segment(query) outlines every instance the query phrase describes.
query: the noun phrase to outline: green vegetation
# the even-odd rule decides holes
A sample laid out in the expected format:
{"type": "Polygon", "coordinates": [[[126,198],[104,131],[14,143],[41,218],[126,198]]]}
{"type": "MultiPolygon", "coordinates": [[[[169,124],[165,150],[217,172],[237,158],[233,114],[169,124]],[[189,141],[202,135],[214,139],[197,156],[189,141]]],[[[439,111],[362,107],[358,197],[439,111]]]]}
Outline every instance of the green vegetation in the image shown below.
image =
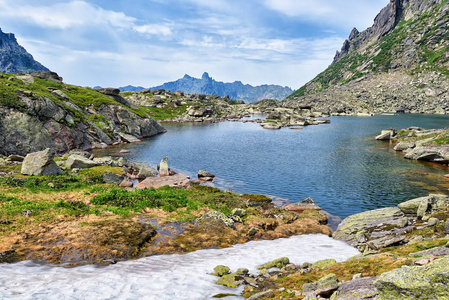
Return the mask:
{"type": "Polygon", "coordinates": [[[142,105],[141,109],[146,111],[150,116],[156,120],[166,120],[175,118],[180,116],[185,113],[187,109],[187,105],[180,106],[174,107],[176,106],[172,103],[163,108],[153,107],[143,107],[142,105]]]}

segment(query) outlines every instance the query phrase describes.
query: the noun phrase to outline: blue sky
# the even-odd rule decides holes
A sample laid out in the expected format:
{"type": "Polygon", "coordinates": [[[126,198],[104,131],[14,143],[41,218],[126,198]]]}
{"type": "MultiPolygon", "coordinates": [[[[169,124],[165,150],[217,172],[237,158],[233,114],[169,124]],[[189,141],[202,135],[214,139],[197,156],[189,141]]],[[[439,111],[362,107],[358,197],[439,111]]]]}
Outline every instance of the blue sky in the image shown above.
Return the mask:
{"type": "Polygon", "coordinates": [[[37,60],[63,77],[65,82],[85,86],[124,86],[129,84],[150,87],[180,78],[187,74],[198,78],[206,71],[217,81],[232,82],[238,80],[252,85],[277,84],[297,89],[327,67],[335,54],[354,26],[361,31],[373,24],[373,19],[390,0],[155,0],[0,0],[0,27],[2,31],[15,33],[18,40],[37,60]]]}

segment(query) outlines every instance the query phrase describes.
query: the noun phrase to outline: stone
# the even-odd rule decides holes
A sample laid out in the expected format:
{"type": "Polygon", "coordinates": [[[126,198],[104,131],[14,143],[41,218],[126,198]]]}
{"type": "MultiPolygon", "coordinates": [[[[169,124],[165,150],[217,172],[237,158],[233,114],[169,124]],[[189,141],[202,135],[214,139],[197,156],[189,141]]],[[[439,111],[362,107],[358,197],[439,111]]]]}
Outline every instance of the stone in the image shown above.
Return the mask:
{"type": "Polygon", "coordinates": [[[425,266],[404,268],[396,269],[382,274],[374,283],[378,290],[381,299],[401,299],[405,300],[418,299],[448,299],[449,295],[449,256],[446,256],[440,259],[437,259],[425,266]]]}
{"type": "Polygon", "coordinates": [[[28,154],[24,159],[22,164],[21,173],[24,175],[36,176],[49,175],[57,175],[63,173],[56,164],[53,159],[53,151],[49,148],[45,149],[45,150],[28,154]]]}
{"type": "Polygon", "coordinates": [[[24,161],[24,157],[19,155],[9,155],[7,159],[10,161],[17,162],[22,162],[24,161]]]}
{"type": "Polygon", "coordinates": [[[265,291],[255,294],[248,298],[246,299],[249,300],[254,300],[259,299],[263,297],[271,297],[273,294],[273,290],[269,289],[270,290],[265,291]]]}
{"type": "Polygon", "coordinates": [[[166,176],[170,176],[170,171],[168,165],[168,159],[169,158],[165,157],[161,160],[159,167],[159,176],[162,177],[166,176]]]}
{"type": "Polygon", "coordinates": [[[283,257],[274,260],[262,265],[257,268],[259,270],[275,268],[279,268],[280,269],[284,267],[290,263],[289,258],[287,257],[283,257]]]}
{"type": "Polygon", "coordinates": [[[64,99],[69,99],[69,97],[63,92],[59,90],[54,90],[53,89],[52,94],[54,94],[64,99]]]}
{"type": "Polygon", "coordinates": [[[364,231],[368,240],[375,239],[381,237],[382,235],[395,234],[394,228],[399,226],[404,215],[404,214],[398,207],[390,207],[359,213],[345,218],[339,225],[337,229],[333,234],[333,238],[345,241],[353,246],[362,245],[356,238],[357,231],[358,232],[364,231]]]}
{"type": "Polygon", "coordinates": [[[428,222],[428,226],[434,226],[436,225],[441,221],[437,218],[432,217],[430,218],[429,218],[428,222]]]}
{"type": "Polygon", "coordinates": [[[119,185],[119,187],[126,188],[128,188],[133,187],[133,183],[129,178],[125,178],[119,185]]]}
{"type": "Polygon", "coordinates": [[[214,178],[215,176],[215,175],[205,170],[199,170],[197,175],[199,179],[204,178],[214,178]]]}
{"type": "Polygon", "coordinates": [[[19,76],[16,76],[16,79],[18,79],[22,80],[25,85],[30,85],[35,83],[35,81],[33,77],[29,74],[25,75],[19,76]]]}
{"type": "Polygon", "coordinates": [[[114,184],[118,185],[124,180],[124,176],[115,173],[109,172],[102,175],[102,177],[104,182],[110,184],[114,184]]]}
{"type": "Polygon", "coordinates": [[[113,96],[119,96],[120,92],[120,90],[116,88],[101,88],[96,90],[106,95],[113,96]]]}
{"type": "Polygon", "coordinates": [[[406,151],[407,149],[414,148],[416,146],[414,142],[399,142],[393,149],[396,151],[406,151]]]}
{"type": "Polygon", "coordinates": [[[401,220],[399,227],[404,228],[407,226],[408,226],[409,222],[407,217],[403,217],[401,220]]]}
{"type": "Polygon", "coordinates": [[[248,231],[248,236],[254,236],[259,230],[259,229],[255,227],[251,227],[248,231]]]}
{"type": "Polygon", "coordinates": [[[80,169],[91,168],[99,165],[99,164],[89,159],[84,156],[76,154],[74,154],[69,156],[66,162],[66,167],[70,169],[76,169],[74,168],[80,169]]]}
{"type": "Polygon", "coordinates": [[[222,224],[224,226],[230,227],[233,228],[234,226],[234,221],[226,216],[226,215],[220,212],[216,211],[212,211],[204,214],[194,222],[196,223],[194,224],[199,225],[206,220],[211,219],[216,220],[222,224]]]}
{"type": "Polygon", "coordinates": [[[138,170],[137,176],[136,174],[137,179],[145,179],[149,177],[155,177],[158,175],[158,171],[149,165],[148,164],[138,163],[134,163],[133,166],[133,168],[138,170]]]}
{"type": "Polygon", "coordinates": [[[316,296],[318,296],[329,297],[334,291],[338,289],[338,280],[336,275],[332,273],[330,273],[318,281],[314,283],[304,284],[303,287],[303,292],[306,294],[312,294],[316,296]]]}
{"type": "Polygon", "coordinates": [[[388,129],[386,129],[381,131],[381,134],[376,137],[376,140],[390,140],[396,133],[396,129],[392,128],[388,129]]]}
{"type": "Polygon", "coordinates": [[[136,185],[135,188],[141,189],[144,188],[148,188],[152,187],[157,188],[164,186],[169,186],[173,187],[180,188],[186,187],[191,185],[191,181],[189,176],[182,174],[177,174],[173,176],[161,177],[147,177],[147,178],[136,185]]]}
{"type": "Polygon", "coordinates": [[[321,210],[321,209],[311,197],[308,198],[297,203],[289,204],[285,206],[285,209],[296,212],[302,212],[305,210],[310,210],[308,209],[315,210],[321,210]]]}
{"type": "Polygon", "coordinates": [[[374,281],[379,277],[367,277],[365,278],[361,278],[353,279],[352,281],[346,282],[340,285],[337,291],[332,295],[331,300],[378,300],[378,290],[374,285],[374,281]]]}
{"type": "Polygon", "coordinates": [[[426,214],[427,211],[429,207],[429,203],[427,199],[421,201],[417,210],[417,217],[419,218],[423,218],[426,214]]]}
{"type": "Polygon", "coordinates": [[[375,250],[379,250],[379,249],[395,245],[402,242],[406,240],[406,236],[404,235],[394,235],[392,236],[388,236],[368,241],[367,244],[371,249],[375,250]]]}
{"type": "Polygon", "coordinates": [[[449,219],[448,219],[445,224],[445,233],[448,234],[449,234],[449,219]]]}
{"type": "Polygon", "coordinates": [[[214,272],[210,274],[216,276],[221,277],[230,273],[230,268],[226,266],[220,265],[219,265],[214,268],[214,272]]]}
{"type": "Polygon", "coordinates": [[[314,263],[313,263],[311,267],[314,268],[321,270],[327,269],[328,268],[336,264],[337,263],[335,259],[324,259],[326,260],[321,260],[314,263]]]}
{"type": "Polygon", "coordinates": [[[244,283],[242,276],[235,273],[231,273],[231,274],[224,275],[216,282],[217,284],[227,286],[225,287],[235,288],[244,283]]]}
{"type": "Polygon", "coordinates": [[[63,82],[63,78],[59,76],[56,72],[46,71],[38,71],[31,73],[32,76],[38,78],[50,80],[58,83],[62,83],[63,82]]]}
{"type": "Polygon", "coordinates": [[[231,214],[239,217],[244,217],[246,214],[246,210],[241,208],[236,208],[234,209],[233,209],[231,213],[233,213],[231,214]]]}

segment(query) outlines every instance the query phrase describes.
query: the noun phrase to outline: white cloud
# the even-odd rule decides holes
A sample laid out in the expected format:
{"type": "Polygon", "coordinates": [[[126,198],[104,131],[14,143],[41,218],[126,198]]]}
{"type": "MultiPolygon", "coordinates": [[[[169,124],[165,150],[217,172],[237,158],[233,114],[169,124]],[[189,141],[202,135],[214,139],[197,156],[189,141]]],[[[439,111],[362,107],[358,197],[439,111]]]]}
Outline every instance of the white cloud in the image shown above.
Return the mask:
{"type": "Polygon", "coordinates": [[[385,6],[389,3],[389,0],[316,0],[312,1],[304,0],[264,0],[264,5],[270,9],[284,14],[290,17],[299,17],[305,20],[317,22],[324,24],[331,24],[339,26],[355,26],[362,30],[372,25],[375,15],[385,6]]]}

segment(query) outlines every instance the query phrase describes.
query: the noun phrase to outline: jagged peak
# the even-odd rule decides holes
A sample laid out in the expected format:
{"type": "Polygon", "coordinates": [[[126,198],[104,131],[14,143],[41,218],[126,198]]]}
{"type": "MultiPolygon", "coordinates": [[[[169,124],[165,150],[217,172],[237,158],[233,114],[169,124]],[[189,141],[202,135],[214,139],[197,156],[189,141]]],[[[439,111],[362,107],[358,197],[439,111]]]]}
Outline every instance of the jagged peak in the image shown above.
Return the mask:
{"type": "Polygon", "coordinates": [[[207,72],[204,72],[201,79],[204,80],[211,80],[212,79],[207,72]]]}

